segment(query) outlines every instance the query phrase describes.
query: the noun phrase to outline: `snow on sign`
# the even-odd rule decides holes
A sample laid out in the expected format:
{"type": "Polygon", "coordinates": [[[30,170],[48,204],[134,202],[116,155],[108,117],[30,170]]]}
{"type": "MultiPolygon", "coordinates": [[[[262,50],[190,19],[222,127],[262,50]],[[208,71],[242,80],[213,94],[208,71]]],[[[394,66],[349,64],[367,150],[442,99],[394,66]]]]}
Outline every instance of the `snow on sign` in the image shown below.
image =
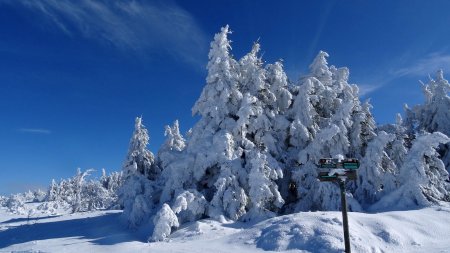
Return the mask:
{"type": "Polygon", "coordinates": [[[359,168],[360,164],[358,160],[353,158],[349,158],[341,160],[332,158],[323,158],[319,160],[318,169],[318,179],[321,181],[336,181],[344,179],[352,180],[356,180],[356,170],[359,168]]]}

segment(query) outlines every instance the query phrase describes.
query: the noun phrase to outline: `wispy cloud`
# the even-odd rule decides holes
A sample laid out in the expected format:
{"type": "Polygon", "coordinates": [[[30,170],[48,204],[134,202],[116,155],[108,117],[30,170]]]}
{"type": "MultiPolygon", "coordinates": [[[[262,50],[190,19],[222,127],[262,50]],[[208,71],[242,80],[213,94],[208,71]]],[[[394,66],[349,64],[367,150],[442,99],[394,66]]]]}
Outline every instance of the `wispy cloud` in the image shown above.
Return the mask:
{"type": "Polygon", "coordinates": [[[171,56],[189,63],[199,64],[199,56],[204,55],[208,47],[206,36],[194,19],[192,15],[171,1],[164,1],[160,3],[150,3],[150,1],[128,0],[111,1],[107,0],[81,0],[77,1],[67,0],[0,0],[1,3],[28,9],[43,16],[62,31],[70,36],[81,36],[114,46],[121,49],[132,50],[142,53],[158,53],[162,51],[171,56]]]}
{"type": "Polygon", "coordinates": [[[334,7],[337,1],[335,0],[331,0],[333,1],[328,1],[326,5],[324,6],[323,11],[321,11],[317,28],[313,38],[312,39],[309,47],[307,59],[313,59],[314,56],[318,53],[317,46],[324,30],[328,22],[328,17],[329,19],[330,14],[334,7]]]}
{"type": "Polygon", "coordinates": [[[372,85],[370,84],[358,84],[359,92],[359,96],[363,97],[380,88],[384,85],[380,84],[372,85]]]}
{"type": "Polygon", "coordinates": [[[442,69],[447,72],[450,71],[450,54],[438,53],[430,54],[424,58],[416,61],[412,64],[406,67],[404,67],[392,72],[396,77],[409,76],[426,76],[430,74],[434,74],[437,70],[442,69]]]}
{"type": "Polygon", "coordinates": [[[444,69],[444,72],[450,73],[450,54],[442,53],[435,53],[429,54],[422,58],[417,58],[416,60],[412,60],[412,56],[407,54],[400,57],[400,60],[396,62],[390,67],[383,73],[381,72],[370,79],[364,81],[362,85],[358,85],[360,89],[360,96],[366,96],[374,91],[389,85],[395,85],[395,82],[400,80],[404,77],[413,77],[424,78],[430,75],[434,78],[434,74],[440,69],[444,69]],[[409,65],[404,63],[409,62],[409,65]],[[404,67],[397,67],[402,66],[404,67]]]}
{"type": "Polygon", "coordinates": [[[360,76],[356,82],[358,86],[359,90],[359,96],[362,97],[366,97],[373,92],[383,88],[384,87],[388,85],[394,80],[398,77],[396,77],[392,75],[382,73],[384,72],[380,72],[378,73],[374,73],[370,76],[360,76]]]}
{"type": "Polygon", "coordinates": [[[18,131],[23,133],[40,134],[45,134],[47,135],[53,133],[50,130],[46,129],[30,128],[21,128],[19,129],[18,130],[18,131]]]}

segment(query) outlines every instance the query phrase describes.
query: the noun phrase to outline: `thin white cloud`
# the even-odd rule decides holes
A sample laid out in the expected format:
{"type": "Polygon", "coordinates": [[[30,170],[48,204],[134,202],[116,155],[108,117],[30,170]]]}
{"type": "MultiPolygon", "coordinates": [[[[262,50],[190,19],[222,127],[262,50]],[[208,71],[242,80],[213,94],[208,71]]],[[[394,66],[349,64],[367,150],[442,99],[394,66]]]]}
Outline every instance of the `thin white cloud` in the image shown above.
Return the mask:
{"type": "Polygon", "coordinates": [[[384,87],[397,78],[391,75],[376,74],[372,74],[372,77],[366,77],[362,78],[360,77],[356,82],[358,86],[359,90],[359,96],[362,97],[366,97],[373,92],[384,87]]]}
{"type": "Polygon", "coordinates": [[[400,69],[396,71],[394,71],[394,75],[398,77],[407,76],[421,76],[434,75],[434,73],[440,69],[442,69],[447,72],[450,71],[450,55],[441,53],[433,53],[422,59],[418,60],[414,63],[406,67],[400,69]]]}
{"type": "MultiPolygon", "coordinates": [[[[440,53],[432,53],[421,59],[416,60],[411,63],[405,67],[400,68],[396,68],[396,70],[387,71],[386,75],[380,74],[376,77],[369,80],[365,82],[364,81],[362,85],[358,85],[360,90],[360,96],[366,96],[374,91],[384,87],[388,85],[394,85],[394,81],[406,76],[423,78],[429,76],[434,77],[434,75],[439,69],[443,69],[445,72],[450,73],[450,54],[440,53]]],[[[405,55],[401,61],[406,62],[406,59],[411,59],[411,56],[405,57],[405,55]]]]}
{"type": "Polygon", "coordinates": [[[46,129],[29,128],[21,128],[19,129],[18,130],[18,131],[24,133],[41,134],[45,134],[47,135],[53,133],[50,130],[46,129]]]}
{"type": "Polygon", "coordinates": [[[359,95],[360,97],[364,97],[365,96],[382,87],[384,85],[380,84],[376,85],[364,84],[358,84],[359,91],[359,95]]]}
{"type": "Polygon", "coordinates": [[[328,22],[328,17],[329,19],[330,14],[334,7],[336,3],[336,0],[332,0],[334,1],[328,1],[326,5],[323,7],[323,11],[321,11],[317,28],[313,38],[312,39],[309,47],[307,59],[313,59],[314,56],[318,54],[317,46],[324,30],[328,22]]]}
{"type": "Polygon", "coordinates": [[[71,36],[81,35],[86,38],[109,44],[121,49],[132,50],[142,53],[158,53],[162,51],[174,57],[190,63],[198,64],[206,60],[207,41],[204,33],[197,24],[192,15],[171,1],[167,1],[160,3],[152,3],[148,1],[130,0],[110,1],[106,0],[81,0],[77,1],[67,0],[35,0],[31,1],[25,0],[0,0],[0,2],[28,9],[43,16],[65,33],[71,36]],[[205,59],[199,59],[203,54],[205,59]]]}

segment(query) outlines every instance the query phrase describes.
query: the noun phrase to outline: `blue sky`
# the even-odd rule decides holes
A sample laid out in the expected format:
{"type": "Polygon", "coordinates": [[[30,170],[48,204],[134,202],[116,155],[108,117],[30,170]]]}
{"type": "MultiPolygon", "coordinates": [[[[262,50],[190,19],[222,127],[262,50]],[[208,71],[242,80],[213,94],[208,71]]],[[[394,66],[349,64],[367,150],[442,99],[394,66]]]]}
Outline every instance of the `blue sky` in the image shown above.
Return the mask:
{"type": "Polygon", "coordinates": [[[320,49],[330,53],[329,64],[350,67],[350,82],[360,85],[363,99],[371,99],[375,120],[380,124],[394,122],[396,112],[402,112],[403,103],[414,105],[423,101],[419,80],[426,81],[439,67],[450,72],[450,29],[449,1],[370,1],[366,0],[332,1],[209,1],[138,1],[0,0],[0,195],[48,185],[52,178],[58,179],[72,176],[77,168],[119,170],[127,150],[135,117],[142,115],[151,137],[150,149],[155,153],[163,141],[164,126],[179,118],[182,131],[187,131],[197,120],[191,116],[191,108],[198,97],[205,82],[208,47],[213,35],[228,23],[233,31],[231,36],[233,53],[238,59],[250,50],[253,42],[259,39],[265,61],[270,63],[282,58],[290,80],[294,81],[307,72],[308,65],[320,49]]]}

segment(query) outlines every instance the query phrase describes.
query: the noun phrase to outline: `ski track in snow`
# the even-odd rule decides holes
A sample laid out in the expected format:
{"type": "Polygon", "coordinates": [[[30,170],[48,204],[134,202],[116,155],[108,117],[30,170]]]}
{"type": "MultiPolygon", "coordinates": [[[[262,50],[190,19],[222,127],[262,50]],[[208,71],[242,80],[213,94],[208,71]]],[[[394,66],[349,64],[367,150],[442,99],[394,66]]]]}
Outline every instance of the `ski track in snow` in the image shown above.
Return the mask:
{"type": "MultiPolygon", "coordinates": [[[[51,216],[42,214],[31,217],[7,213],[5,209],[0,209],[0,252],[42,253],[47,252],[146,252],[159,253],[212,252],[216,253],[229,252],[296,252],[300,253],[315,252],[335,253],[344,251],[341,216],[341,212],[306,212],[276,217],[256,224],[242,223],[222,223],[209,219],[202,220],[184,225],[172,234],[169,242],[147,243],[142,232],[126,229],[120,219],[121,211],[101,211],[51,216]]],[[[373,214],[350,212],[349,217],[352,252],[382,253],[395,252],[430,252],[443,253],[450,252],[450,207],[434,207],[417,210],[388,212],[373,214]]]]}

